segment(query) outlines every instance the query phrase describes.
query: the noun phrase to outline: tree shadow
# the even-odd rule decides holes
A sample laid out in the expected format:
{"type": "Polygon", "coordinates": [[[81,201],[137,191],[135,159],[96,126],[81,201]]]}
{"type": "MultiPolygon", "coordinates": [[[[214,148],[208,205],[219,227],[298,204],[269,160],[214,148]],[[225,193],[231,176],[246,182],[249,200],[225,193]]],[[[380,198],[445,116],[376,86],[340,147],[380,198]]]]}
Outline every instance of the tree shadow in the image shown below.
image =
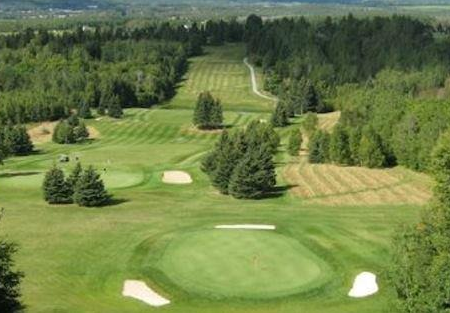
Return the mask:
{"type": "Polygon", "coordinates": [[[101,207],[106,207],[117,206],[121,204],[126,203],[131,201],[130,199],[120,198],[113,198],[110,200],[104,205],[101,207]]]}
{"type": "Polygon", "coordinates": [[[285,195],[286,192],[293,188],[298,187],[298,185],[296,184],[287,184],[289,185],[276,186],[269,192],[265,194],[259,199],[268,199],[279,198],[285,195]]]}
{"type": "Polygon", "coordinates": [[[17,177],[28,176],[32,176],[41,174],[41,172],[33,171],[34,172],[29,171],[31,172],[20,172],[6,173],[2,173],[0,174],[0,178],[10,178],[17,177]]]}

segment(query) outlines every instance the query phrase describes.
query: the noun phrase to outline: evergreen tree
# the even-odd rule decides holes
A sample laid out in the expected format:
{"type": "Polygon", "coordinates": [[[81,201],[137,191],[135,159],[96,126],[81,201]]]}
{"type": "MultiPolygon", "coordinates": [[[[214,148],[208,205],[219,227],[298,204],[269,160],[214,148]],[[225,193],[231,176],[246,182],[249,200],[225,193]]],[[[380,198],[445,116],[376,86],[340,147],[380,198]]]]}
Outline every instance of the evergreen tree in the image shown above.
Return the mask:
{"type": "Polygon", "coordinates": [[[112,96],[114,97],[111,97],[109,102],[108,105],[108,112],[107,110],[108,116],[115,118],[121,118],[123,114],[123,111],[121,106],[120,99],[116,96],[112,96]]]}
{"type": "Polygon", "coordinates": [[[331,134],[330,141],[330,159],[334,162],[338,164],[345,165],[352,165],[350,146],[349,145],[349,137],[344,127],[338,124],[334,129],[333,133],[331,134]]]}
{"type": "Polygon", "coordinates": [[[65,180],[64,173],[62,170],[55,166],[53,166],[46,174],[43,184],[44,200],[51,204],[64,204],[73,202],[71,197],[72,193],[70,186],[65,180]]]}
{"type": "Polygon", "coordinates": [[[289,154],[292,156],[298,156],[298,155],[300,151],[303,140],[303,138],[300,130],[298,129],[291,131],[291,133],[290,135],[287,149],[289,154]]]}
{"type": "Polygon", "coordinates": [[[319,97],[314,86],[310,81],[306,87],[306,91],[304,97],[304,108],[303,112],[317,112],[317,111],[319,104],[319,97]]]}
{"type": "Polygon", "coordinates": [[[271,122],[274,127],[283,127],[288,125],[289,123],[289,114],[288,112],[285,104],[281,102],[278,102],[274,111],[271,118],[271,122]]]}
{"type": "Polygon", "coordinates": [[[16,155],[25,155],[30,154],[33,150],[33,145],[25,127],[20,125],[14,127],[11,132],[12,137],[10,138],[12,139],[11,144],[11,152],[16,155]]]}
{"type": "Polygon", "coordinates": [[[75,188],[75,187],[77,183],[80,178],[83,171],[82,167],[80,163],[78,161],[76,165],[67,179],[67,183],[71,191],[72,195],[73,195],[75,188]]]}
{"type": "Polygon", "coordinates": [[[248,150],[247,152],[234,169],[229,184],[229,193],[234,197],[240,199],[255,199],[260,198],[269,191],[272,190],[276,183],[275,167],[273,161],[272,154],[268,146],[262,146],[258,149],[254,150],[248,150]]]}
{"type": "Polygon", "coordinates": [[[318,118],[316,113],[314,113],[308,112],[305,117],[302,124],[303,129],[307,135],[307,136],[311,136],[316,130],[318,125],[318,118]]]}
{"type": "Polygon", "coordinates": [[[385,165],[386,161],[382,146],[381,139],[377,133],[371,127],[367,127],[363,132],[359,146],[359,159],[362,165],[371,168],[379,168],[385,165]]]}
{"type": "Polygon", "coordinates": [[[450,178],[450,132],[446,132],[439,141],[432,155],[431,169],[436,182],[434,193],[435,200],[431,208],[422,215],[420,222],[413,226],[404,227],[394,238],[393,259],[391,263],[391,280],[397,292],[401,311],[410,313],[421,312],[446,312],[449,306],[450,278],[450,178]]]}
{"type": "Polygon", "coordinates": [[[326,163],[329,159],[329,151],[330,135],[322,130],[317,130],[310,139],[308,146],[309,152],[309,159],[310,163],[326,163]]]}
{"type": "Polygon", "coordinates": [[[224,132],[219,142],[219,145],[216,151],[216,155],[215,168],[211,176],[212,183],[220,192],[224,194],[228,194],[228,189],[230,178],[232,174],[234,168],[239,159],[239,156],[231,138],[226,132],[224,132]]]}
{"type": "Polygon", "coordinates": [[[222,107],[219,100],[214,98],[209,92],[203,92],[199,95],[196,106],[194,110],[193,122],[198,128],[203,129],[213,129],[221,127],[223,122],[223,116],[222,107]]]}
{"type": "Polygon", "coordinates": [[[77,142],[83,141],[89,138],[89,132],[84,122],[82,121],[81,120],[77,126],[73,128],[73,133],[75,138],[77,142]]]}
{"type": "Polygon", "coordinates": [[[84,119],[88,119],[92,118],[92,114],[89,103],[85,101],[82,101],[78,109],[77,114],[78,116],[84,119]]]}
{"type": "Polygon", "coordinates": [[[17,251],[17,245],[0,239],[0,312],[9,313],[21,312],[23,310],[23,306],[20,301],[20,284],[23,277],[23,273],[14,270],[14,263],[13,256],[17,251]]]}
{"type": "Polygon", "coordinates": [[[83,172],[79,178],[76,184],[74,192],[74,200],[79,206],[92,207],[97,207],[105,205],[110,201],[110,197],[105,189],[104,184],[99,175],[91,165],[88,169],[83,172]]]}
{"type": "Polygon", "coordinates": [[[52,138],[55,143],[62,144],[71,144],[76,142],[76,138],[74,132],[74,127],[70,125],[67,121],[61,120],[56,126],[53,133],[52,138]]]}

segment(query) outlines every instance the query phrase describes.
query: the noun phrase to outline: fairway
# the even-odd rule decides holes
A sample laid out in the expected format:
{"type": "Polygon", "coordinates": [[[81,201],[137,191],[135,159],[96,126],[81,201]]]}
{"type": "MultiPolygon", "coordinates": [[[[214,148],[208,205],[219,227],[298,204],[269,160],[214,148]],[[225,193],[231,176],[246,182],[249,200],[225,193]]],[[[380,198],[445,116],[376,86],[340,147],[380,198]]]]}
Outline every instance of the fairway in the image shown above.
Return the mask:
{"type": "Polygon", "coordinates": [[[209,91],[221,100],[225,110],[240,111],[261,111],[270,112],[274,106],[274,101],[262,98],[253,92],[252,87],[249,68],[244,64],[245,51],[242,45],[230,45],[223,47],[206,47],[204,56],[196,57],[191,60],[189,71],[177,91],[177,95],[170,103],[169,107],[174,108],[193,108],[199,94],[204,91],[209,91]]]}
{"type": "Polygon", "coordinates": [[[272,231],[232,230],[205,230],[181,234],[173,239],[158,262],[157,267],[164,272],[169,279],[186,291],[209,297],[220,297],[255,298],[264,299],[294,294],[311,287],[323,274],[324,263],[311,252],[295,240],[272,231]]]}

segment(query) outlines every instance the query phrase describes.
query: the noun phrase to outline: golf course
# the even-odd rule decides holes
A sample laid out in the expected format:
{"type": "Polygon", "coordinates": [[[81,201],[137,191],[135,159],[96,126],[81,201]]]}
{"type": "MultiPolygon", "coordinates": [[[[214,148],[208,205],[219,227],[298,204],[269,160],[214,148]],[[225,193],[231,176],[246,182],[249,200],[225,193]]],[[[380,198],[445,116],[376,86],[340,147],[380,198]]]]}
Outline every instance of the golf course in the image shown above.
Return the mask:
{"type": "MultiPolygon", "coordinates": [[[[0,206],[4,208],[1,229],[6,239],[18,244],[15,266],[25,274],[21,285],[22,297],[27,310],[40,313],[61,312],[103,312],[254,313],[280,312],[287,313],[387,312],[395,300],[395,292],[387,279],[391,240],[397,225],[415,222],[431,195],[431,178],[402,167],[374,169],[326,164],[309,164],[305,142],[299,156],[289,156],[286,150],[289,132],[302,126],[304,118],[297,115],[286,128],[276,128],[282,142],[275,155],[277,179],[276,192],[260,200],[239,200],[218,192],[200,167],[201,162],[220,136],[221,130],[199,130],[192,125],[193,110],[200,92],[209,91],[222,102],[225,126],[230,129],[242,129],[253,120],[269,120],[276,102],[254,92],[249,67],[244,63],[245,47],[240,44],[227,44],[220,47],[205,47],[205,54],[189,59],[189,66],[172,99],[151,108],[126,108],[121,120],[105,116],[85,120],[94,137],[80,144],[59,145],[42,138],[46,132],[40,123],[27,124],[27,130],[43,129],[31,133],[36,152],[29,156],[16,156],[6,159],[0,170],[0,206]],[[68,174],[77,161],[96,168],[113,198],[111,205],[98,208],[87,208],[74,205],[49,205],[42,199],[42,184],[46,171],[55,163],[68,174]],[[125,280],[141,281],[171,303],[157,308],[122,294],[125,280]],[[376,274],[379,291],[368,297],[357,299],[348,296],[355,277],[365,271],[376,274]],[[274,225],[273,229],[219,229],[216,225],[274,225]],[[172,178],[184,174],[185,181],[170,183],[172,178]],[[67,155],[70,161],[64,164],[57,160],[62,155],[67,155]]],[[[319,116],[319,127],[330,131],[339,118],[339,111],[319,116]]],[[[262,84],[261,70],[256,67],[256,82],[262,84]]]]}

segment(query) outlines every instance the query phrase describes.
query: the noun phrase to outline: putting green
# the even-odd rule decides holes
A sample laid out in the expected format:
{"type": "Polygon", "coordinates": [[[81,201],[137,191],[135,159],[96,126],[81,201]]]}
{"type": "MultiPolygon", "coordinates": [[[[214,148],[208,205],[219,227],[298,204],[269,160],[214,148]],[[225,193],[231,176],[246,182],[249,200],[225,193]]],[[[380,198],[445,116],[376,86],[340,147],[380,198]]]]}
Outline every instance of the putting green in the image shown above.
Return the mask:
{"type": "Polygon", "coordinates": [[[171,241],[157,264],[157,268],[162,271],[175,284],[187,291],[205,296],[222,298],[231,297],[254,299],[270,298],[285,296],[308,290],[323,281],[326,264],[309,250],[297,241],[291,238],[272,231],[237,230],[205,230],[180,234],[171,241]]]}

